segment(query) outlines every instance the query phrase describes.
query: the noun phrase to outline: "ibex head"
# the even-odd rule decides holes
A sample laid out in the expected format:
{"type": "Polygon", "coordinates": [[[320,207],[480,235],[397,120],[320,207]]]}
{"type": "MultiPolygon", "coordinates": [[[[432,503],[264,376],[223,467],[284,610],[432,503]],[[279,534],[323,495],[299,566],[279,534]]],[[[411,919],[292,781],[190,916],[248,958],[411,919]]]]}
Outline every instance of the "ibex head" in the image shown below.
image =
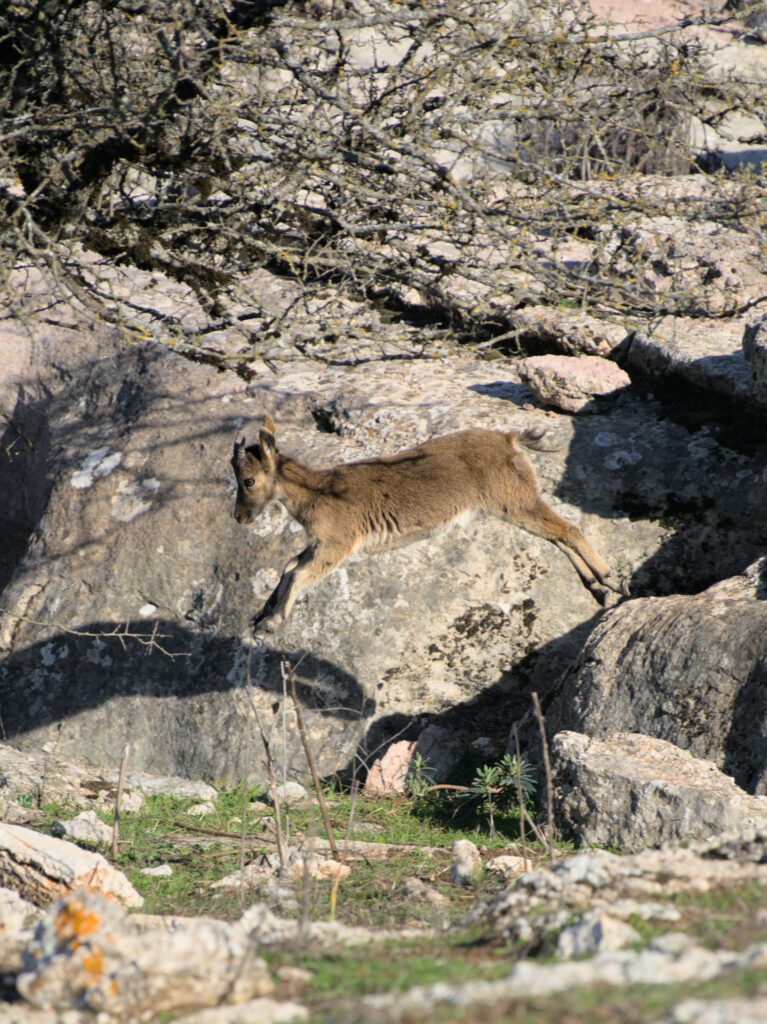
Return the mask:
{"type": "Polygon", "coordinates": [[[275,425],[270,416],[266,413],[259,435],[259,443],[247,447],[245,436],[240,442],[235,441],[233,450],[232,463],[237,484],[237,493],[233,515],[238,523],[244,524],[249,522],[262,511],[275,496],[275,464],[276,452],[275,425]]]}

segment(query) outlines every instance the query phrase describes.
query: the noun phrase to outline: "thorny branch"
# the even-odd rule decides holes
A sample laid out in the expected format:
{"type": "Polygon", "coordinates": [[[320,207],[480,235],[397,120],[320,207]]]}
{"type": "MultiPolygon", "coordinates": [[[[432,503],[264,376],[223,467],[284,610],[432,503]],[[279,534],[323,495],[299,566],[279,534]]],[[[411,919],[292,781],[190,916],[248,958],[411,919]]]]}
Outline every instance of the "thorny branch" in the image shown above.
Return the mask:
{"type": "Polygon", "coordinates": [[[671,259],[662,289],[652,286],[648,259],[630,240],[668,214],[692,226],[713,219],[738,231],[755,264],[766,260],[767,183],[760,169],[731,174],[701,150],[702,131],[723,130],[732,111],[760,116],[762,91],[745,79],[716,77],[694,30],[726,23],[727,13],[700,15],[650,31],[620,33],[597,23],[583,0],[545,0],[533,5],[483,0],[432,0],[417,4],[378,0],[279,1],[197,0],[95,3],[91,0],[19,0],[0,13],[0,209],[0,301],[13,316],[52,315],[50,305],[120,329],[127,339],[151,339],[191,358],[248,376],[253,359],[319,358],[345,366],[373,358],[420,358],[455,340],[479,345],[510,333],[514,310],[531,303],[575,303],[582,311],[638,323],[662,315],[733,316],[749,305],[720,281],[704,288],[671,259]],[[658,184],[692,174],[701,187],[665,189],[658,184]]]}

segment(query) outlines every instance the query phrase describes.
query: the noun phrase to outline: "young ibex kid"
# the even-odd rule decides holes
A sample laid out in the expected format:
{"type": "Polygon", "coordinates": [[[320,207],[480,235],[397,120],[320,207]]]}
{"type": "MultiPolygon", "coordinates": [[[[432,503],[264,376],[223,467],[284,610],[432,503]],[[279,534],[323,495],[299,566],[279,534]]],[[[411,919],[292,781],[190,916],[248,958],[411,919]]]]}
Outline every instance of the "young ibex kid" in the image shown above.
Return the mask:
{"type": "Polygon", "coordinates": [[[517,445],[542,450],[543,429],[505,432],[471,429],[435,438],[398,454],[343,464],[324,470],[313,470],[277,450],[274,423],[267,413],[256,444],[235,443],[232,461],[237,483],[234,517],[241,525],[249,522],[274,500],[279,500],[308,533],[309,545],[287,563],[280,582],[252,623],[254,632],[270,632],[285,621],[300,590],[334,568],[355,551],[371,550],[424,536],[480,510],[491,512],[557,545],[569,558],[584,584],[602,605],[610,590],[627,596],[627,589],[614,580],[610,569],[577,528],[549,507],[542,498],[532,463],[517,445]]]}

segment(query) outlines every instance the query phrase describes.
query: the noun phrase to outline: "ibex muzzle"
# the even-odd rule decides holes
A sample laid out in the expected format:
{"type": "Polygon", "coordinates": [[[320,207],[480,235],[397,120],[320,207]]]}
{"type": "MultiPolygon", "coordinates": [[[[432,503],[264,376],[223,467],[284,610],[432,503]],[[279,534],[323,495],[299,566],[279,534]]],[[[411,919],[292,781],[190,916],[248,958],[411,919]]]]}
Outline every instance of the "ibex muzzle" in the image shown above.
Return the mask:
{"type": "Polygon", "coordinates": [[[252,623],[254,632],[269,632],[285,621],[301,588],[329,572],[357,550],[372,550],[428,534],[474,511],[488,511],[556,544],[567,555],[584,584],[602,605],[610,591],[626,596],[629,590],[613,577],[610,569],[577,528],[555,512],[542,498],[533,465],[517,444],[542,451],[542,429],[507,432],[471,429],[433,439],[395,455],[342,464],[326,470],[312,470],[277,450],[274,421],[266,414],[257,444],[246,446],[245,438],[235,443],[232,461],[237,483],[234,516],[238,523],[248,523],[271,502],[277,499],[304,528],[310,541],[307,547],[287,564],[279,583],[252,623]]]}

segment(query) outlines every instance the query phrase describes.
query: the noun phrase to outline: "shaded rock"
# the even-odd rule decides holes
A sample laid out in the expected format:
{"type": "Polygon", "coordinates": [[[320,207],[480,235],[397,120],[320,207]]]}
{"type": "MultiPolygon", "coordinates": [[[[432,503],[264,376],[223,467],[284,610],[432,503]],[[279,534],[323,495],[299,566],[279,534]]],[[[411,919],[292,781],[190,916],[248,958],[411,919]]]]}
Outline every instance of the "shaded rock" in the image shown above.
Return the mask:
{"type": "Polygon", "coordinates": [[[708,837],[746,825],[767,824],[767,798],[747,795],[709,761],[698,759],[668,742],[638,734],[618,733],[601,740],[566,731],[558,733],[551,742],[555,821],[581,845],[600,845],[633,851],[664,844],[708,837]]]}
{"type": "Polygon", "coordinates": [[[627,923],[604,913],[599,913],[594,915],[587,915],[580,921],[563,929],[557,938],[557,954],[566,959],[600,953],[613,952],[641,941],[637,931],[627,923]]]}
{"type": "Polygon", "coordinates": [[[82,841],[95,844],[111,842],[113,834],[113,828],[101,821],[94,811],[85,811],[68,820],[61,821],[57,820],[52,823],[51,829],[53,834],[61,838],[67,838],[74,841],[82,841]]]}
{"type": "Polygon", "coordinates": [[[737,16],[743,14],[743,23],[747,30],[743,35],[747,40],[762,43],[767,43],[767,5],[757,0],[727,0],[723,8],[731,11],[737,16]]]}
{"type": "Polygon", "coordinates": [[[68,841],[44,835],[21,826],[0,823],[0,884],[14,889],[24,898],[35,904],[47,904],[52,899],[82,889],[118,900],[128,907],[141,907],[144,900],[136,891],[123,873],[109,864],[101,854],[84,850],[68,841]]]}
{"type": "Polygon", "coordinates": [[[746,325],[743,335],[742,344],[744,356],[754,378],[763,388],[767,389],[767,315],[764,315],[755,321],[746,325]]]}
{"type": "Polygon", "coordinates": [[[430,724],[419,734],[414,747],[413,756],[420,754],[430,778],[436,783],[443,782],[448,776],[459,760],[463,752],[463,744],[460,738],[452,731],[434,724],[430,724]]]}
{"type": "Polygon", "coordinates": [[[478,849],[474,843],[468,840],[456,840],[451,847],[452,858],[450,870],[450,882],[466,885],[481,867],[481,860],[478,849]]]}
{"type": "Polygon", "coordinates": [[[621,364],[648,377],[667,394],[686,392],[699,396],[708,395],[711,402],[741,416],[748,414],[759,417],[767,416],[767,394],[755,381],[744,357],[742,340],[745,324],[743,318],[712,323],[702,330],[700,321],[692,318],[666,316],[659,319],[653,328],[635,332],[621,351],[621,364]]]}
{"type": "Polygon", "coordinates": [[[601,738],[617,732],[635,732],[666,740],[698,757],[710,760],[749,793],[766,793],[767,789],[767,560],[761,559],[742,575],[715,585],[697,595],[631,600],[605,614],[589,636],[582,652],[545,711],[550,734],[566,729],[601,738]]]}
{"type": "Polygon", "coordinates": [[[615,395],[632,383],[628,374],[613,362],[598,356],[587,356],[577,357],[553,356],[534,356],[519,361],[517,367],[520,377],[536,398],[540,401],[569,412],[599,411],[595,399],[615,395]]]}
{"type": "Polygon", "coordinates": [[[508,314],[510,325],[517,333],[523,347],[534,345],[546,345],[568,355],[582,354],[607,357],[629,335],[625,327],[612,321],[551,306],[531,305],[512,310],[508,314]]]}
{"type": "Polygon", "coordinates": [[[259,995],[268,995],[273,987],[265,963],[256,956],[254,947],[241,927],[219,922],[192,920],[183,925],[176,919],[172,928],[140,930],[121,908],[97,895],[79,892],[54,903],[36,928],[34,940],[25,952],[23,969],[16,982],[19,992],[26,1001],[42,1008],[82,1008],[124,1019],[208,1006],[224,1002],[241,1003],[259,995]]]}

